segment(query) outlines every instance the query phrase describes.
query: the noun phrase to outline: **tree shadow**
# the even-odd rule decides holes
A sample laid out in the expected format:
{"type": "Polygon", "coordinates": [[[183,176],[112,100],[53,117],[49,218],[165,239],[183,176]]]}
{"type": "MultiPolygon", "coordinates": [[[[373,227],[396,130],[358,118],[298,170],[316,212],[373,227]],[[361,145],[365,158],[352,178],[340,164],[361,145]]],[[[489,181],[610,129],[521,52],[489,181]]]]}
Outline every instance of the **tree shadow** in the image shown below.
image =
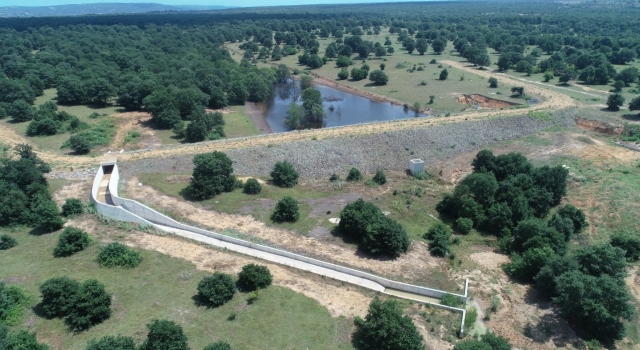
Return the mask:
{"type": "Polygon", "coordinates": [[[622,120],[623,119],[631,121],[640,121],[640,114],[626,114],[622,116],[622,120]]]}
{"type": "Polygon", "coordinates": [[[620,111],[620,109],[616,110],[612,110],[607,107],[605,107],[600,109],[601,112],[616,113],[620,111]]]}
{"type": "Polygon", "coordinates": [[[215,309],[223,305],[220,305],[216,306],[211,304],[207,299],[203,297],[198,294],[194,294],[191,298],[193,301],[195,306],[198,307],[204,307],[207,309],[215,309]]]}
{"type": "Polygon", "coordinates": [[[552,341],[555,347],[559,348],[564,347],[570,344],[574,344],[579,341],[577,336],[573,328],[555,312],[543,314],[537,323],[530,323],[525,326],[524,331],[525,336],[537,343],[542,344],[552,341]]]}
{"type": "Polygon", "coordinates": [[[39,226],[34,228],[29,231],[29,234],[35,236],[40,236],[52,233],[53,231],[50,232],[39,226]]]}
{"type": "Polygon", "coordinates": [[[54,316],[50,316],[45,314],[43,310],[43,307],[42,302],[41,302],[32,307],[32,310],[36,316],[49,320],[52,320],[58,317],[54,316]]]}

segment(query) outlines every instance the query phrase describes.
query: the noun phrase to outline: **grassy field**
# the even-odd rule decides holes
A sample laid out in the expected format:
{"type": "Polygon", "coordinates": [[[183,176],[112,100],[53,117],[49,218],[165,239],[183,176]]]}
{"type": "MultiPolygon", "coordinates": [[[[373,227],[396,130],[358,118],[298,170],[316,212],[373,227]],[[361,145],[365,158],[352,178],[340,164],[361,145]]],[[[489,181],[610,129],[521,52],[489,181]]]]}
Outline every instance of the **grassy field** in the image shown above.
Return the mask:
{"type": "MultiPolygon", "coordinates": [[[[59,153],[69,151],[60,149],[64,142],[68,140],[71,135],[68,131],[51,136],[40,136],[30,137],[26,136],[26,129],[30,122],[16,123],[12,123],[7,120],[2,120],[1,122],[5,123],[27,139],[32,144],[40,149],[44,149],[59,153]]],[[[85,106],[58,106],[58,110],[67,112],[77,117],[82,121],[92,125],[105,120],[105,115],[109,116],[119,111],[119,107],[96,108],[85,106]],[[94,119],[88,118],[93,113],[97,113],[104,116],[94,119]]],[[[42,96],[38,97],[34,104],[36,107],[48,101],[53,101],[56,96],[56,89],[47,89],[42,96]]]]}
{"type": "Polygon", "coordinates": [[[51,277],[66,276],[77,280],[98,279],[112,296],[112,317],[101,324],[81,333],[71,333],[60,319],[48,320],[38,316],[33,310],[28,310],[15,328],[20,329],[26,328],[37,333],[38,339],[50,345],[52,349],[83,349],[89,340],[106,335],[119,335],[132,336],[139,343],[147,336],[145,324],[154,319],[168,319],[182,324],[192,349],[202,349],[205,345],[218,340],[228,341],[234,349],[351,349],[349,338],[352,320],[343,318],[332,318],[327,310],[315,301],[285,288],[272,286],[262,291],[257,302],[247,306],[247,295],[239,293],[228,303],[218,308],[212,309],[195,305],[196,285],[207,273],[197,270],[192,263],[155,252],[141,251],[144,261],[137,269],[106,269],[98,267],[95,261],[100,246],[96,242],[86,250],[67,258],[53,258],[52,251],[57,241],[59,233],[37,236],[29,235],[27,229],[9,232],[20,244],[16,247],[0,253],[0,275],[6,283],[19,285],[34,297],[34,308],[39,301],[38,286],[51,277]],[[232,312],[236,312],[236,319],[232,321],[226,320],[232,312]],[[181,278],[185,274],[192,277],[181,278]]]}
{"type": "MultiPolygon", "coordinates": [[[[493,89],[489,87],[487,80],[479,76],[444,65],[428,63],[433,59],[437,61],[448,59],[459,61],[463,60],[457,55],[448,53],[454,48],[450,42],[443,55],[437,55],[429,51],[424,55],[420,55],[416,52],[408,54],[397,41],[397,35],[390,35],[385,28],[380,35],[362,36],[363,40],[384,43],[386,36],[390,36],[395,51],[392,55],[381,58],[370,57],[367,62],[371,70],[378,70],[381,63],[386,64],[385,71],[389,77],[388,85],[381,86],[375,86],[367,79],[359,81],[343,80],[339,82],[361,90],[393,98],[405,102],[411,106],[414,102],[418,102],[433,109],[437,113],[457,113],[470,106],[459,104],[455,98],[462,94],[480,94],[490,97],[513,102],[522,103],[522,99],[512,99],[510,90],[511,86],[500,84],[498,88],[493,89]],[[449,75],[446,81],[438,80],[440,72],[445,68],[449,69],[449,75]],[[427,105],[430,95],[435,95],[435,102],[431,105],[427,105]],[[416,70],[410,73],[409,70],[415,66],[416,70]],[[423,71],[418,71],[417,67],[422,67],[423,71]],[[423,81],[427,85],[421,85],[423,81]]],[[[311,71],[324,77],[336,80],[340,68],[336,67],[335,60],[329,62],[322,67],[311,71]]],[[[285,64],[291,68],[297,68],[301,70],[308,70],[305,66],[299,65],[297,54],[281,58],[282,60],[269,62],[276,64],[285,64]]],[[[242,51],[238,47],[240,43],[226,45],[235,52],[234,58],[240,61],[242,51]]],[[[319,55],[323,57],[326,46],[334,39],[319,39],[320,47],[319,55]]],[[[354,59],[354,64],[349,70],[361,66],[361,60],[354,59]]],[[[260,63],[261,67],[267,65],[260,63]]]]}
{"type": "MultiPolygon", "coordinates": [[[[258,220],[274,226],[292,230],[306,236],[316,225],[331,229],[335,226],[327,220],[332,217],[338,217],[341,209],[348,202],[361,197],[370,201],[374,201],[381,210],[390,212],[389,217],[395,219],[404,226],[411,239],[421,239],[427,228],[437,221],[430,215],[438,216],[434,208],[444,188],[434,180],[417,180],[402,173],[387,173],[388,183],[382,187],[363,182],[355,183],[345,183],[342,188],[337,189],[326,179],[315,180],[287,189],[279,188],[268,183],[264,185],[261,193],[257,195],[248,195],[237,189],[229,193],[224,193],[206,201],[198,202],[208,209],[234,214],[249,214],[258,220]],[[300,202],[300,220],[295,223],[274,223],[270,218],[276,202],[286,195],[291,196],[300,202]]],[[[158,173],[156,174],[144,174],[139,177],[142,182],[174,198],[183,198],[181,191],[187,187],[189,183],[174,183],[166,181],[167,177],[177,174],[158,173]]]]}

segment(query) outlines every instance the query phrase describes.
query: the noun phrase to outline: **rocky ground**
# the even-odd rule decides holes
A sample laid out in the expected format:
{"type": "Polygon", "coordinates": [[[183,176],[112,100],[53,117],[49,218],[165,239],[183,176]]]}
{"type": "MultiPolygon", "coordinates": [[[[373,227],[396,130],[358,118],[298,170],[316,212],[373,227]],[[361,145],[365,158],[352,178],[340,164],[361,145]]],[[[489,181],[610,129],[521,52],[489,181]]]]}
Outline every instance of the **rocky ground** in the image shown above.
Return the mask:
{"type": "MultiPolygon", "coordinates": [[[[317,140],[307,140],[289,143],[243,148],[225,151],[234,162],[235,174],[257,176],[268,176],[275,162],[285,160],[290,161],[304,177],[323,177],[335,173],[344,175],[352,167],[356,167],[365,173],[373,173],[379,169],[401,171],[407,169],[410,159],[421,158],[428,165],[492,143],[510,140],[529,135],[553,126],[569,127],[575,125],[574,116],[569,112],[557,112],[553,118],[544,119],[527,116],[523,116],[456,123],[410,130],[397,130],[368,135],[357,135],[317,140]]],[[[182,155],[120,162],[120,171],[126,177],[144,173],[171,172],[188,172],[193,169],[192,156],[182,155]]]]}

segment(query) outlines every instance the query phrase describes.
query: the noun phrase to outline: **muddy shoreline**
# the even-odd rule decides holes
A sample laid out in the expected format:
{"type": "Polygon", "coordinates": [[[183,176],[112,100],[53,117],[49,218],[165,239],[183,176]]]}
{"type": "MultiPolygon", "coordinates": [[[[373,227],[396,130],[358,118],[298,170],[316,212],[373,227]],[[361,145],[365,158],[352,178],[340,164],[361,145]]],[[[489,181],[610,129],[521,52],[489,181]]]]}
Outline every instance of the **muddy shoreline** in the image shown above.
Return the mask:
{"type": "Polygon", "coordinates": [[[251,118],[254,123],[260,134],[269,134],[273,133],[273,132],[266,119],[265,113],[261,107],[257,103],[251,102],[245,102],[245,108],[247,115],[251,118]]]}

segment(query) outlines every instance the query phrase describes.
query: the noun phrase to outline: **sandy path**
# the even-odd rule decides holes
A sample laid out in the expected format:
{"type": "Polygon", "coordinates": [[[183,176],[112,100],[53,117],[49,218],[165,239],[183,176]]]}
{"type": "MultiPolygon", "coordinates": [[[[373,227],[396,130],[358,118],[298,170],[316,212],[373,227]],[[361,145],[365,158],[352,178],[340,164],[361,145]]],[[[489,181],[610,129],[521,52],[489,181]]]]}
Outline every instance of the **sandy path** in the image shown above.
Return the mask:
{"type": "Polygon", "coordinates": [[[287,230],[270,227],[248,215],[235,215],[206,210],[195,204],[167,196],[148,186],[138,186],[138,178],[131,178],[127,183],[127,196],[140,201],[148,203],[154,207],[163,209],[185,218],[189,221],[221,231],[225,229],[233,229],[254,237],[267,240],[295,253],[319,258],[319,259],[374,272],[389,277],[401,277],[405,280],[411,281],[420,279],[432,269],[441,268],[442,259],[432,258],[425,243],[414,241],[408,253],[394,260],[380,260],[363,256],[356,254],[354,245],[345,246],[328,242],[321,242],[314,238],[306,237],[287,230]]]}
{"type": "Polygon", "coordinates": [[[260,106],[253,102],[246,102],[245,105],[247,115],[251,118],[254,123],[256,127],[260,132],[260,134],[269,134],[273,132],[267,121],[265,115],[264,117],[264,112],[260,106]]]}

